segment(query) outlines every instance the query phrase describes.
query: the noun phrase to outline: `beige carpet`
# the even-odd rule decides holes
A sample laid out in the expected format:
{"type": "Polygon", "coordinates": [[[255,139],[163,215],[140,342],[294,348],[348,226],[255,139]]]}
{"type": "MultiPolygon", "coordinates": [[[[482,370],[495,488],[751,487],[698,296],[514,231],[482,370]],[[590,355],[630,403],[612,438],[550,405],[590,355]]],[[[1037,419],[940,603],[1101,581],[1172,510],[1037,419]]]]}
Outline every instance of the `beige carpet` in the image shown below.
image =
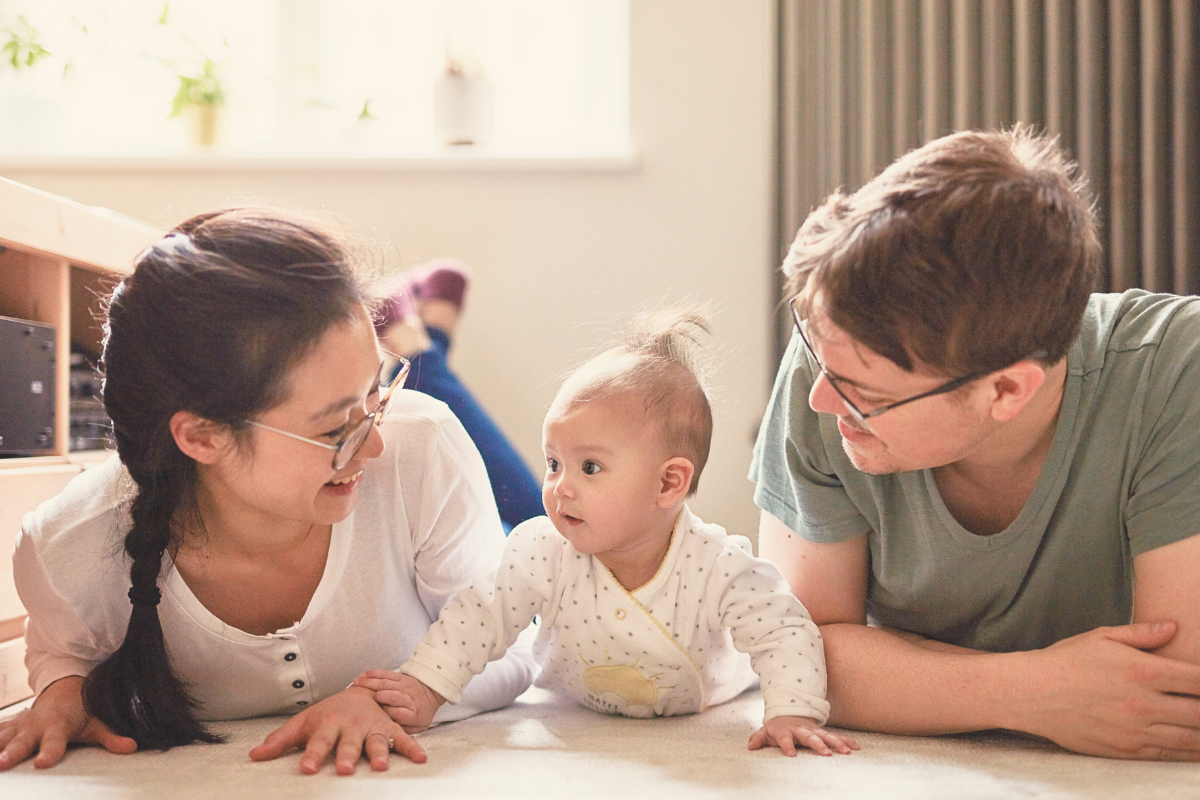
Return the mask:
{"type": "Polygon", "coordinates": [[[775,750],[747,752],[745,745],[763,710],[757,691],[697,716],[642,721],[600,715],[533,688],[511,708],[431,730],[419,737],[429,756],[427,765],[413,765],[394,756],[389,772],[374,773],[363,763],[353,778],[336,777],[330,765],[318,776],[299,776],[296,752],[268,764],[251,763],[245,753],[279,723],[273,718],[221,724],[231,741],[221,746],[196,745],[171,751],[118,757],[92,749],[73,749],[60,766],[37,772],[28,763],[0,776],[0,798],[7,800],[208,798],[266,800],[273,798],[400,798],[442,800],[473,798],[753,798],[840,799],[875,798],[1121,798],[1200,798],[1200,766],[1115,761],[1071,755],[1053,746],[996,733],[925,739],[856,733],[863,750],[848,757],[821,758],[807,753],[790,760],[775,750]]]}

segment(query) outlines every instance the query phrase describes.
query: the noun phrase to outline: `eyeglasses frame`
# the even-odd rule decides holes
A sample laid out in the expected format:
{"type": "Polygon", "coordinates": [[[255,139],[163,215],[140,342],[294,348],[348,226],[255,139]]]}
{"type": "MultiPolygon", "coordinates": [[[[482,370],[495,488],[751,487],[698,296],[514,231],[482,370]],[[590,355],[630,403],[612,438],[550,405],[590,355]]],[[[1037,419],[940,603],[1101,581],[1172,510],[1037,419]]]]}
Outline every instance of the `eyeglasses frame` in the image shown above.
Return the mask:
{"type": "Polygon", "coordinates": [[[987,372],[975,372],[947,382],[929,391],[864,412],[852,401],[838,385],[837,380],[826,368],[816,353],[804,332],[796,305],[799,294],[789,304],[797,331],[808,352],[830,385],[840,397],[852,417],[858,422],[864,424],[869,420],[895,408],[903,406],[918,400],[951,392],[969,383],[985,376],[987,372]]]}
{"type": "Polygon", "coordinates": [[[393,399],[397,390],[403,388],[411,368],[411,363],[408,359],[392,355],[399,363],[401,367],[388,386],[384,387],[379,401],[374,410],[370,412],[334,444],[329,444],[286,431],[252,420],[244,420],[247,424],[325,449],[334,451],[332,466],[334,470],[341,470],[351,461],[369,437],[369,427],[373,422],[376,427],[381,425],[389,410],[393,399]],[[342,459],[343,451],[348,443],[364,430],[368,430],[368,435],[363,437],[351,453],[342,459]]]}

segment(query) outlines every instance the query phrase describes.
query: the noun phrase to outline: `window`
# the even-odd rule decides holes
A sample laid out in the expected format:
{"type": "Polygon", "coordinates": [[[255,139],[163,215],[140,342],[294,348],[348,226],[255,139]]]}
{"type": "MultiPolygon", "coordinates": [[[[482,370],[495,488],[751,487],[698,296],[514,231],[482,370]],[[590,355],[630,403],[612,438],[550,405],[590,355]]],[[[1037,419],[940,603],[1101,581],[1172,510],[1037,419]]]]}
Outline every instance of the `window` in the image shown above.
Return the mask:
{"type": "MultiPolygon", "coordinates": [[[[47,53],[31,67],[13,70],[6,57],[0,77],[0,150],[11,153],[29,150],[78,155],[168,155],[189,150],[188,127],[201,114],[185,105],[178,117],[170,115],[182,78],[204,78],[206,63],[225,102],[216,117],[222,132],[216,150],[244,155],[421,157],[446,152],[435,128],[434,89],[452,61],[468,77],[490,82],[494,99],[491,132],[476,150],[504,155],[617,155],[628,151],[629,0],[170,0],[8,0],[0,11],[5,43],[32,31],[47,53]]],[[[202,85],[192,94],[202,100],[215,94],[202,85]]]]}

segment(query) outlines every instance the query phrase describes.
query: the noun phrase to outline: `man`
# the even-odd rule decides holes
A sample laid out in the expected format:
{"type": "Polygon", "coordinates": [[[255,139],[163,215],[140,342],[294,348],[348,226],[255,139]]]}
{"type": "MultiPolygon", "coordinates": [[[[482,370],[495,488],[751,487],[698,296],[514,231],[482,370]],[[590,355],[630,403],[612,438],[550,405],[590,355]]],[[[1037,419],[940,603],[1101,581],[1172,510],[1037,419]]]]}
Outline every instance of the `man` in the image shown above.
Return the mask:
{"type": "Polygon", "coordinates": [[[751,473],[762,514],[760,550],[777,564],[823,631],[829,668],[833,725],[897,733],[936,734],[1002,727],[1044,737],[1076,752],[1126,758],[1200,760],[1200,398],[1200,299],[1148,294],[1091,295],[1100,251],[1091,214],[1056,144],[1020,128],[1008,133],[958,133],[907,154],[849,198],[835,195],[805,221],[785,262],[797,331],[785,356],[761,430],[751,473]]]}

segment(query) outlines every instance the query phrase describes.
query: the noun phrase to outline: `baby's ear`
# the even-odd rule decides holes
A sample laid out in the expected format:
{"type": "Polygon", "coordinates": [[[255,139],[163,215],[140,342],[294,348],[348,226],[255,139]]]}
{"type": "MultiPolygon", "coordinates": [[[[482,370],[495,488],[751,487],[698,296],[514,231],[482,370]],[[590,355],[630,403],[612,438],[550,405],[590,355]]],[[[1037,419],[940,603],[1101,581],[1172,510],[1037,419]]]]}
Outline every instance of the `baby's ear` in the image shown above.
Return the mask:
{"type": "Polygon", "coordinates": [[[670,508],[685,499],[689,493],[695,469],[691,461],[682,457],[673,457],[662,464],[661,483],[657,504],[661,508],[670,508]]]}

